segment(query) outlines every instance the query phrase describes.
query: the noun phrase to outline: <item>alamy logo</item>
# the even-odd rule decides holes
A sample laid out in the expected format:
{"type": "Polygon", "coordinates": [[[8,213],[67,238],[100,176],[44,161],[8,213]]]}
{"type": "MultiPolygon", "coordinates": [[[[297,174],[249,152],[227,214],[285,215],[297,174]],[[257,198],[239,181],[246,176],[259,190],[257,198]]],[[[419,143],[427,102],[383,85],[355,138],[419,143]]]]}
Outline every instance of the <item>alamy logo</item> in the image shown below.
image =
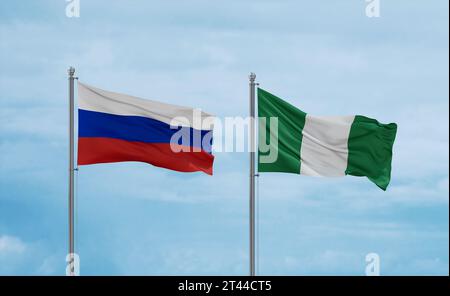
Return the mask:
{"type": "Polygon", "coordinates": [[[66,275],[69,276],[79,276],[80,274],[80,259],[78,254],[74,253],[68,253],[66,257],[66,262],[68,263],[66,266],[66,275]]]}
{"type": "Polygon", "coordinates": [[[367,17],[371,18],[376,17],[376,18],[380,17],[380,0],[365,0],[366,2],[367,3],[365,12],[367,17]]]}
{"type": "Polygon", "coordinates": [[[379,276],[380,274],[380,256],[376,253],[370,253],[366,255],[365,260],[367,264],[366,267],[365,272],[366,276],[379,276]]]}
{"type": "Polygon", "coordinates": [[[66,15],[68,18],[72,18],[74,17],[79,18],[80,16],[80,0],[67,0],[65,1],[69,3],[66,6],[66,15]]]}
{"type": "Polygon", "coordinates": [[[194,109],[193,114],[191,118],[183,117],[173,117],[170,123],[170,128],[178,130],[171,136],[170,145],[172,152],[202,152],[203,150],[216,153],[221,152],[255,152],[259,151],[259,161],[262,163],[272,163],[276,162],[278,158],[279,130],[278,117],[261,117],[257,118],[247,117],[227,117],[223,118],[213,117],[208,117],[202,118],[202,113],[200,109],[194,109]],[[251,126],[256,127],[257,123],[260,131],[259,141],[257,145],[252,145],[251,139],[249,135],[251,126]]]}

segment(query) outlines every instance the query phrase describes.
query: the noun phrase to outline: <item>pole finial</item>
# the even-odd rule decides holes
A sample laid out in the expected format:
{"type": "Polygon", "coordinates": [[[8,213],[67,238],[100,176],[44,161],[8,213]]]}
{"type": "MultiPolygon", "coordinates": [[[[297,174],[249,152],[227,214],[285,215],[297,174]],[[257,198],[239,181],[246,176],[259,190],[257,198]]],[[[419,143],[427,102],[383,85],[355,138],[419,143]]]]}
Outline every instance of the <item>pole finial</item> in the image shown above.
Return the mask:
{"type": "Polygon", "coordinates": [[[71,66],[70,68],[69,66],[68,72],[69,76],[72,76],[70,77],[74,76],[75,70],[75,68],[71,66]]]}
{"type": "Polygon", "coordinates": [[[249,76],[250,82],[254,82],[256,78],[256,74],[252,72],[251,72],[249,76]]]}

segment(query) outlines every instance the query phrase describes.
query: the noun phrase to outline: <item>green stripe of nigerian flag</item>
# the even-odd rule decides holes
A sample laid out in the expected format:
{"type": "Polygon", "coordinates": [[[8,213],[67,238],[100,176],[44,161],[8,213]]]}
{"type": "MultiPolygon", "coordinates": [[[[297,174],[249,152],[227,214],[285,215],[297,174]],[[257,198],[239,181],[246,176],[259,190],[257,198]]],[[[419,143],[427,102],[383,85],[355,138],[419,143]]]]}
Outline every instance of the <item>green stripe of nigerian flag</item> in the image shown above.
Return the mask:
{"type": "Polygon", "coordinates": [[[362,116],[332,116],[328,117],[314,116],[307,114],[279,98],[262,89],[258,88],[258,115],[260,119],[258,168],[259,172],[278,172],[295,173],[313,176],[333,177],[346,175],[361,176],[366,176],[379,187],[385,191],[390,181],[392,149],[397,129],[396,123],[382,124],[375,120],[362,116]],[[274,131],[270,129],[272,116],[278,119],[278,135],[274,138],[274,131]],[[267,155],[277,148],[277,158],[269,161],[267,155]]]}

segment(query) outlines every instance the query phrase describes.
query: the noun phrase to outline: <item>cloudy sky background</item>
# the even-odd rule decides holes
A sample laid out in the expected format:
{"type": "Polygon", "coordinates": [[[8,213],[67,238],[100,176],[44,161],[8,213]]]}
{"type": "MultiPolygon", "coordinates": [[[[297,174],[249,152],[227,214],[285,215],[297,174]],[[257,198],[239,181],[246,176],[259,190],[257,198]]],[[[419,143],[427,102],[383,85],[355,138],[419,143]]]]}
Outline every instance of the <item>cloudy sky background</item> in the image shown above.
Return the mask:
{"type": "MultiPolygon", "coordinates": [[[[381,0],[381,18],[366,18],[364,0],[330,1],[147,1],[81,0],[81,18],[66,18],[64,0],[35,1],[1,1],[0,11],[0,274],[64,274],[67,245],[67,67],[74,66],[81,81],[106,89],[171,103],[196,107],[219,116],[248,116],[248,72],[254,71],[261,86],[311,114],[322,115],[361,114],[399,125],[394,154],[391,185],[385,193],[364,178],[319,179],[289,174],[265,174],[260,177],[259,206],[258,273],[276,275],[364,275],[366,253],[377,252],[381,258],[381,275],[449,274],[449,178],[448,1],[381,0]]],[[[77,249],[81,259],[81,273],[85,275],[147,275],[176,274],[215,275],[224,274],[243,275],[248,273],[248,157],[242,153],[217,153],[213,178],[202,173],[182,174],[139,163],[121,163],[81,167],[77,180],[77,249]]]]}

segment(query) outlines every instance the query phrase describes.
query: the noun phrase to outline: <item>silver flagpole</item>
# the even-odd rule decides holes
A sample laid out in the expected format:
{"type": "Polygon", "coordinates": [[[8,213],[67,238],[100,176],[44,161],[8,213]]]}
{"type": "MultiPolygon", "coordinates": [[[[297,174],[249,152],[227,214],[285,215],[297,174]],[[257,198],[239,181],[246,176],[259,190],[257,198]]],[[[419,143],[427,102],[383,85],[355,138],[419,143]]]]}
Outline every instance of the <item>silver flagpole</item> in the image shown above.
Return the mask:
{"type": "Polygon", "coordinates": [[[250,238],[250,276],[255,276],[255,211],[255,86],[256,86],[255,82],[256,76],[254,73],[250,73],[249,77],[250,95],[250,187],[249,212],[250,238]]]}
{"type": "Polygon", "coordinates": [[[75,70],[72,66],[68,69],[69,81],[69,201],[68,199],[69,207],[69,261],[69,275],[75,275],[74,264],[75,264],[74,259],[75,248],[74,237],[74,168],[74,103],[74,76],[75,70]]]}

